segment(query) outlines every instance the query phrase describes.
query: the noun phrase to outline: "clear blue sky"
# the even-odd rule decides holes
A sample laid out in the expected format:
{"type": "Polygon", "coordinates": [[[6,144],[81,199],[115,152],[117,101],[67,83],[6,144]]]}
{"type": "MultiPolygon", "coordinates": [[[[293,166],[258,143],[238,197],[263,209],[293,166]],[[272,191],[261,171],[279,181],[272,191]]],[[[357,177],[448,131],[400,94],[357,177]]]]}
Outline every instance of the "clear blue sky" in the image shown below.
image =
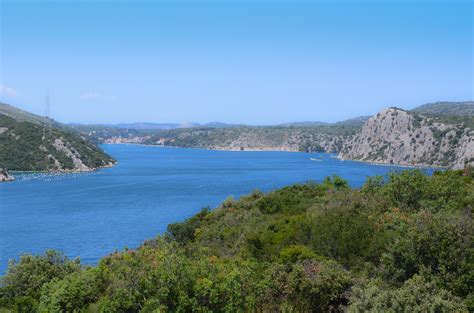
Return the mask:
{"type": "Polygon", "coordinates": [[[140,121],[159,122],[201,122],[218,121],[236,123],[267,124],[308,120],[336,121],[355,116],[370,114],[389,106],[411,108],[424,103],[441,100],[473,100],[473,0],[413,1],[263,1],[43,1],[1,0],[1,35],[0,100],[39,114],[43,113],[46,90],[51,90],[52,117],[63,122],[107,123],[140,121]]]}

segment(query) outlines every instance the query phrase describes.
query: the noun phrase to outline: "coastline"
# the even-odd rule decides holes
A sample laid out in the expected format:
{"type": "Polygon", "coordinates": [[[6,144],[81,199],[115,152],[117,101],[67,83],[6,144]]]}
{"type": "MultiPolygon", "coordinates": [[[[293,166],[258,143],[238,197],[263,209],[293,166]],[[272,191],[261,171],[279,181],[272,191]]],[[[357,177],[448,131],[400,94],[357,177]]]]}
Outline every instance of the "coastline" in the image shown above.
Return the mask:
{"type": "Polygon", "coordinates": [[[352,159],[345,159],[338,156],[336,157],[341,161],[347,161],[364,163],[372,165],[389,167],[393,166],[407,168],[414,168],[435,169],[440,169],[445,170],[450,168],[446,166],[429,165],[425,164],[421,164],[395,163],[380,162],[372,161],[368,161],[352,159]]]}
{"type": "Polygon", "coordinates": [[[35,170],[31,171],[25,170],[12,170],[8,171],[11,173],[18,174],[28,174],[37,173],[58,174],[71,174],[86,173],[95,172],[105,168],[111,168],[120,162],[116,161],[114,163],[94,168],[91,168],[87,170],[58,170],[54,171],[42,170],[35,170]]]}
{"type": "MultiPolygon", "coordinates": [[[[215,148],[207,147],[187,147],[167,145],[143,144],[145,143],[101,143],[101,145],[133,145],[164,148],[188,149],[215,151],[243,152],[294,152],[309,153],[313,153],[311,152],[301,151],[294,149],[287,149],[281,148],[283,149],[265,148],[254,148],[241,150],[237,148],[213,147],[215,148]]],[[[315,153],[329,153],[327,152],[313,152],[315,153]]]]}
{"type": "Polygon", "coordinates": [[[0,168],[0,182],[11,182],[15,180],[15,177],[12,175],[6,170],[2,168],[0,168]]]}
{"type": "Polygon", "coordinates": [[[392,166],[407,168],[417,168],[434,169],[438,169],[445,170],[450,168],[447,166],[443,166],[424,164],[392,163],[382,162],[368,161],[353,159],[346,159],[339,157],[338,153],[328,152],[311,152],[301,151],[294,149],[279,149],[266,147],[264,148],[255,148],[240,150],[236,148],[218,147],[185,147],[166,145],[160,145],[137,143],[103,143],[103,145],[135,145],[144,146],[165,148],[188,149],[192,149],[214,151],[242,152],[282,152],[303,153],[307,154],[316,153],[324,153],[329,154],[341,161],[347,161],[364,163],[372,165],[381,166],[394,167],[392,166]]]}

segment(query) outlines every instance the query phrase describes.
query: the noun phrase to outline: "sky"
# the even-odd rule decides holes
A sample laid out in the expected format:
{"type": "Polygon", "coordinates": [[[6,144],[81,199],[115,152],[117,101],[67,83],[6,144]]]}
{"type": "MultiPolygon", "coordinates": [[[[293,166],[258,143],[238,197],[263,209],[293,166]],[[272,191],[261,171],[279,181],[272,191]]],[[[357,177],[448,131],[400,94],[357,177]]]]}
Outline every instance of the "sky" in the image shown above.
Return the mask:
{"type": "Polygon", "coordinates": [[[284,0],[158,1],[133,0],[125,1],[48,1],[0,0],[0,100],[37,114],[44,115],[46,93],[50,94],[51,116],[60,122],[101,123],[142,122],[219,122],[257,124],[274,124],[297,121],[321,121],[332,122],[363,115],[370,115],[391,106],[409,109],[428,102],[473,100],[474,0],[461,0],[299,1],[284,0]]]}

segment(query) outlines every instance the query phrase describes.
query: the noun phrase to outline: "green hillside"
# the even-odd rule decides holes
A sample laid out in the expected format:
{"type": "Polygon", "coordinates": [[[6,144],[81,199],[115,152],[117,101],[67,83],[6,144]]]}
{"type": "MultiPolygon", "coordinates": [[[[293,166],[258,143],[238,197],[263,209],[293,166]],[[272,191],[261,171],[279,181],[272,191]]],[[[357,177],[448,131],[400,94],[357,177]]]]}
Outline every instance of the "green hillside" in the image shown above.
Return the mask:
{"type": "Polygon", "coordinates": [[[8,104],[0,102],[0,115],[6,115],[15,119],[18,121],[24,121],[40,125],[51,122],[56,127],[60,125],[60,124],[51,119],[41,116],[33,114],[23,110],[17,108],[8,104]]]}
{"type": "Polygon", "coordinates": [[[371,117],[369,116],[361,116],[353,118],[352,118],[338,122],[335,123],[336,125],[341,126],[345,125],[349,126],[362,127],[366,121],[371,117]]]}
{"type": "Polygon", "coordinates": [[[436,122],[448,124],[461,124],[474,130],[474,101],[467,101],[465,102],[439,102],[426,104],[418,107],[412,110],[412,112],[420,114],[434,118],[436,122]]]}
{"type": "Polygon", "coordinates": [[[408,171],[386,177],[371,177],[361,189],[351,189],[344,180],[338,177],[327,178],[324,182],[289,186],[267,194],[256,191],[238,200],[230,198],[213,211],[205,209],[184,222],[170,225],[166,234],[145,242],[139,249],[116,252],[102,259],[97,267],[86,267],[53,251],[37,256],[23,255],[18,262],[11,263],[0,289],[0,304],[6,312],[301,312],[466,312],[474,310],[474,255],[472,213],[474,205],[474,172],[467,170],[440,172],[428,177],[419,171],[408,171]]]}
{"type": "Polygon", "coordinates": [[[112,158],[105,154],[101,149],[74,133],[62,128],[53,127],[45,132],[43,127],[40,122],[35,122],[27,112],[19,111],[24,112],[21,116],[15,115],[18,119],[11,117],[11,115],[0,114],[0,168],[5,168],[9,170],[34,171],[80,171],[89,170],[104,166],[108,166],[115,162],[112,158]]]}
{"type": "Polygon", "coordinates": [[[442,115],[447,116],[445,115],[466,116],[474,116],[474,101],[467,101],[465,102],[438,102],[425,104],[414,109],[412,111],[420,114],[431,115],[442,115]]]}
{"type": "Polygon", "coordinates": [[[145,141],[144,143],[151,144],[161,143],[168,146],[214,149],[251,150],[279,150],[302,151],[318,151],[335,152],[340,148],[345,138],[354,134],[359,131],[361,126],[357,125],[329,125],[325,126],[275,126],[253,127],[215,128],[203,128],[175,129],[160,132],[145,141]]]}

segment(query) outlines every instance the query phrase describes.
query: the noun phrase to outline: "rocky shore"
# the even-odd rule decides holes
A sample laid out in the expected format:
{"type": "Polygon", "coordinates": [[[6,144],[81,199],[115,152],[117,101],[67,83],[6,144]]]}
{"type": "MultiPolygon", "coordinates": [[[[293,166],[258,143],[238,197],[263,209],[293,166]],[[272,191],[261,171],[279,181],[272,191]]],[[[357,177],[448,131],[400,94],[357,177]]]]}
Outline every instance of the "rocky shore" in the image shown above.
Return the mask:
{"type": "Polygon", "coordinates": [[[13,181],[14,179],[14,177],[9,174],[6,169],[0,168],[0,182],[6,182],[13,181]]]}

